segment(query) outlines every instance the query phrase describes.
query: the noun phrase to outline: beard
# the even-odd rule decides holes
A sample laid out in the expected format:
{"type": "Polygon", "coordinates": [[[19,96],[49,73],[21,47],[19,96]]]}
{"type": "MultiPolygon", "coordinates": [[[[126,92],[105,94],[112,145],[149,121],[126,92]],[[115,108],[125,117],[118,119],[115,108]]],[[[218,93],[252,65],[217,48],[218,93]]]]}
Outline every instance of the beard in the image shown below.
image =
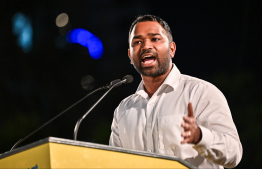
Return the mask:
{"type": "Polygon", "coordinates": [[[164,74],[168,72],[171,60],[170,55],[170,49],[169,49],[162,55],[164,56],[159,56],[158,53],[148,50],[140,54],[138,62],[137,62],[132,59],[133,65],[137,72],[144,76],[156,77],[164,74]],[[144,53],[149,53],[149,52],[153,53],[155,57],[155,62],[156,60],[157,64],[151,67],[142,67],[141,61],[142,55],[144,53]]]}

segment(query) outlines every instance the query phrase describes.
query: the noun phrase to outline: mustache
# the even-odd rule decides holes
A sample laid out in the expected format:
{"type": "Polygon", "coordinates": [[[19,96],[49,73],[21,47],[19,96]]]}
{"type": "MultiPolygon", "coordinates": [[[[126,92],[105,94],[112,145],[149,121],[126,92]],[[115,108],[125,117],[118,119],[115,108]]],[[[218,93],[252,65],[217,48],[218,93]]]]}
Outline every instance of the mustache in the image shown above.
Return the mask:
{"type": "Polygon", "coordinates": [[[139,55],[139,59],[141,60],[144,54],[147,53],[154,53],[152,54],[156,57],[159,55],[151,49],[146,49],[142,51],[139,55]]]}

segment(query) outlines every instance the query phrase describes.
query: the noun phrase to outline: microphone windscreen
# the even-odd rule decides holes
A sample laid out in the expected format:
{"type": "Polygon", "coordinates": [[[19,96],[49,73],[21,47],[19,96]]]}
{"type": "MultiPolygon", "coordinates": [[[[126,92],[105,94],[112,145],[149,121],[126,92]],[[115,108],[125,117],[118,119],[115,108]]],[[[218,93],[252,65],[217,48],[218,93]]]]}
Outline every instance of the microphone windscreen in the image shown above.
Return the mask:
{"type": "Polygon", "coordinates": [[[95,81],[93,77],[91,75],[88,75],[84,76],[81,80],[81,84],[83,88],[83,89],[88,90],[92,90],[95,85],[95,81]]]}
{"type": "Polygon", "coordinates": [[[127,75],[123,77],[123,80],[126,80],[125,83],[131,83],[133,81],[133,77],[131,75],[127,75]]]}
{"type": "Polygon", "coordinates": [[[122,85],[122,83],[120,83],[121,81],[120,79],[116,79],[116,80],[110,82],[110,86],[116,85],[115,84],[117,84],[116,86],[113,87],[117,87],[122,85]],[[117,84],[118,83],[118,84],[117,84]]]}

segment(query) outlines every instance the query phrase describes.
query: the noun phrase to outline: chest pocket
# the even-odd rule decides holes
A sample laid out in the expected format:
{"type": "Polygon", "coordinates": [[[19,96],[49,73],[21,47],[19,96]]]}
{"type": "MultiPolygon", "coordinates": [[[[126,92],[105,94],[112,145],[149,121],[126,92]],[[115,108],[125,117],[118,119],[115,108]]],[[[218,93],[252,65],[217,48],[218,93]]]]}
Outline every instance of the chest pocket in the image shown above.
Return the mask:
{"type": "Polygon", "coordinates": [[[179,145],[182,140],[181,133],[182,135],[183,129],[181,126],[183,119],[184,114],[179,114],[177,115],[170,115],[162,116],[158,118],[158,124],[159,142],[159,147],[160,151],[162,149],[168,150],[169,149],[174,149],[179,145]]]}

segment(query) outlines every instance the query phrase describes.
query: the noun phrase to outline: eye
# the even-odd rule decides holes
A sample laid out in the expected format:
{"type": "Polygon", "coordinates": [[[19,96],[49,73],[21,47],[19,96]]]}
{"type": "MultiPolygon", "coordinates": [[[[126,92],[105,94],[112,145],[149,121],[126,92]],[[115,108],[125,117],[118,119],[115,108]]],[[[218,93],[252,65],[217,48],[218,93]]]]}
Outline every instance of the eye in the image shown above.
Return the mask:
{"type": "Polygon", "coordinates": [[[152,38],[152,41],[156,41],[154,42],[161,40],[158,38],[152,38]]]}
{"type": "Polygon", "coordinates": [[[132,45],[137,45],[142,42],[140,41],[136,41],[132,43],[134,44],[132,45]]]}

